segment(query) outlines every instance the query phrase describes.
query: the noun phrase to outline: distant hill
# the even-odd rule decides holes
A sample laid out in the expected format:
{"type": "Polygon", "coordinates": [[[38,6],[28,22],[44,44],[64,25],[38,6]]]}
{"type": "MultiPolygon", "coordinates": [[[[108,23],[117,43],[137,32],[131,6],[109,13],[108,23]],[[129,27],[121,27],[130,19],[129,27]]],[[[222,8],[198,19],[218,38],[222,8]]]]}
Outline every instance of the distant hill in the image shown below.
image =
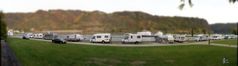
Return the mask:
{"type": "Polygon", "coordinates": [[[237,26],[238,22],[236,23],[220,23],[212,24],[210,25],[213,32],[214,33],[225,34],[229,34],[234,33],[235,30],[237,33],[237,26]]]}
{"type": "Polygon", "coordinates": [[[84,33],[106,32],[116,33],[131,32],[135,32],[144,30],[148,30],[154,32],[158,31],[159,30],[168,33],[190,33],[192,27],[194,28],[194,32],[197,33],[204,33],[210,31],[210,28],[206,20],[201,18],[183,17],[179,17],[177,16],[173,17],[163,16],[151,15],[143,12],[135,11],[126,11],[110,13],[106,13],[99,11],[94,11],[88,12],[90,11],[72,10],[47,10],[49,11],[38,10],[37,12],[31,13],[5,13],[5,17],[4,19],[7,23],[7,25],[9,28],[27,31],[36,31],[57,30],[80,30],[84,33]]]}

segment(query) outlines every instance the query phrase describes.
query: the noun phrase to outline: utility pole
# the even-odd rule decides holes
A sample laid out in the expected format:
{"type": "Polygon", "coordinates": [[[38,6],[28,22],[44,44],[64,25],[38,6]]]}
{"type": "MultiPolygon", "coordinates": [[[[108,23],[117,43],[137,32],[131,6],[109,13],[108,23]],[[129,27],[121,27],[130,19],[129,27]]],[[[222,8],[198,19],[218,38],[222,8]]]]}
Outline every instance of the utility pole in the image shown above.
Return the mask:
{"type": "Polygon", "coordinates": [[[210,45],[210,32],[208,32],[208,45],[210,45]]]}

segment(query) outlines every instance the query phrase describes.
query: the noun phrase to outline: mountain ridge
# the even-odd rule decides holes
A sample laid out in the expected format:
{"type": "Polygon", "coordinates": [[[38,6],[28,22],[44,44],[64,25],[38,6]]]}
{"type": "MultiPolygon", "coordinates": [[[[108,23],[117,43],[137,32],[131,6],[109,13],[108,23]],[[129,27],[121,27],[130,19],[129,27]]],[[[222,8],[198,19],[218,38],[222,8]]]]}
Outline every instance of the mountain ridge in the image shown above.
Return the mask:
{"type": "Polygon", "coordinates": [[[144,12],[138,11],[123,11],[110,13],[106,13],[101,11],[93,11],[71,10],[50,10],[46,11],[42,10],[38,10],[38,11],[30,13],[5,13],[5,17],[4,19],[7,23],[8,28],[21,30],[28,31],[36,31],[57,30],[82,30],[84,34],[85,33],[107,32],[115,33],[128,32],[135,32],[144,30],[148,30],[154,32],[158,31],[162,31],[166,33],[191,33],[192,27],[194,30],[194,32],[199,33],[206,33],[210,31],[210,29],[209,25],[206,20],[202,18],[187,17],[173,16],[175,17],[164,16],[152,15],[144,12]]]}

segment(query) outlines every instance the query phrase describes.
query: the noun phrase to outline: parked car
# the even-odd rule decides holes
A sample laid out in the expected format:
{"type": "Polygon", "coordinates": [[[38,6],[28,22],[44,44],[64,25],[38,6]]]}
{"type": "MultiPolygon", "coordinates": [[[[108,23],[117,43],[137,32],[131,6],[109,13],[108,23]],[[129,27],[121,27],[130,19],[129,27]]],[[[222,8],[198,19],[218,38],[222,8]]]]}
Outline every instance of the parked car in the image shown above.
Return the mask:
{"type": "Polygon", "coordinates": [[[94,34],[90,40],[90,42],[95,43],[95,42],[106,43],[110,43],[111,41],[111,34],[109,33],[97,33],[99,34],[94,34]]]}
{"type": "Polygon", "coordinates": [[[66,44],[67,43],[66,40],[65,40],[61,37],[58,36],[56,37],[52,40],[53,43],[66,44]]]}
{"type": "Polygon", "coordinates": [[[143,42],[142,41],[142,35],[141,34],[137,34],[128,33],[124,34],[124,38],[122,39],[122,43],[135,43],[135,44],[143,42]]]}
{"type": "Polygon", "coordinates": [[[24,33],[22,37],[22,39],[30,39],[30,36],[33,34],[29,33],[24,33]]]}

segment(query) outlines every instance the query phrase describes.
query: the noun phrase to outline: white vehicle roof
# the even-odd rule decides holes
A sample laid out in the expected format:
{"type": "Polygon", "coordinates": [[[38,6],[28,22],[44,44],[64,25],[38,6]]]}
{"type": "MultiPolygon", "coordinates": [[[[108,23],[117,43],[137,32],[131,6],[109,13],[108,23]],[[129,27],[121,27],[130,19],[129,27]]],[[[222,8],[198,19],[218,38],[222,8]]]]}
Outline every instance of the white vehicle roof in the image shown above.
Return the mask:
{"type": "Polygon", "coordinates": [[[151,35],[153,34],[149,31],[143,31],[141,32],[137,32],[137,34],[146,35],[151,35]]]}
{"type": "Polygon", "coordinates": [[[109,33],[96,33],[98,34],[93,34],[96,35],[112,35],[109,33]]]}

